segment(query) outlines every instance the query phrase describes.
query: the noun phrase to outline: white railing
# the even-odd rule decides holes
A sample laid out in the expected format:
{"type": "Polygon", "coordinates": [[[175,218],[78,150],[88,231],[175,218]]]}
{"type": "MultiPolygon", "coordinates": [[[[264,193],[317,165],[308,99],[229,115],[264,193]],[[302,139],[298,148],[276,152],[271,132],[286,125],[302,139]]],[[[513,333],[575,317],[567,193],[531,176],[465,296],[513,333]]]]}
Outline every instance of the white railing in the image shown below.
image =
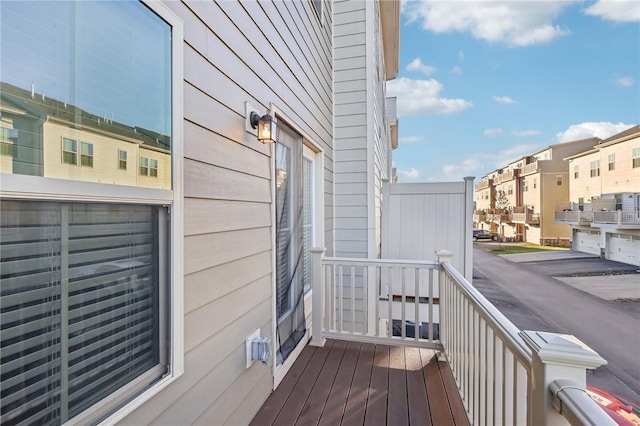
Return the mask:
{"type": "Polygon", "coordinates": [[[593,223],[615,224],[619,226],[624,225],[640,225],[640,212],[636,211],[593,211],[593,223]]]}
{"type": "Polygon", "coordinates": [[[591,223],[594,219],[594,212],[590,211],[555,211],[555,221],[558,222],[584,223],[591,223]]]}
{"type": "Polygon", "coordinates": [[[323,346],[326,338],[382,344],[426,347],[439,351],[441,359],[448,361],[470,421],[473,425],[527,425],[574,424],[575,418],[588,418],[591,424],[611,424],[594,401],[577,396],[558,380],[570,380],[574,389],[586,389],[586,368],[594,368],[607,362],[572,336],[526,331],[521,331],[461,275],[449,262],[453,254],[446,251],[438,251],[438,262],[370,259],[323,258],[324,249],[313,248],[313,301],[311,346],[323,346]]]}
{"type": "Polygon", "coordinates": [[[436,281],[438,266],[437,262],[370,259],[321,258],[321,250],[312,250],[314,258],[313,338],[328,338],[395,345],[405,345],[418,346],[440,350],[439,333],[439,299],[436,281]]]}
{"type": "Polygon", "coordinates": [[[457,383],[471,422],[475,425],[510,424],[532,424],[528,402],[531,379],[531,351],[519,335],[520,330],[466,280],[449,263],[444,262],[440,271],[441,299],[441,339],[444,350],[457,383]]]}

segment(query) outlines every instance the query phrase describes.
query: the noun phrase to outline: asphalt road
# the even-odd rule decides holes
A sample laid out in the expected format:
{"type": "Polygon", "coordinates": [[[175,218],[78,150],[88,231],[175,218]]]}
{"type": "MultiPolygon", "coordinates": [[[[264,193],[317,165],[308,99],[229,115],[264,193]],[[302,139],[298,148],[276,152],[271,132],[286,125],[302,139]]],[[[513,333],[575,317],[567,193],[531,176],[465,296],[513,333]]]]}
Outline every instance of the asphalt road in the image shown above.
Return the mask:
{"type": "Polygon", "coordinates": [[[587,373],[587,383],[640,402],[640,318],[635,307],[630,307],[621,302],[610,302],[576,289],[557,280],[552,275],[580,270],[580,261],[566,263],[564,271],[554,267],[545,268],[543,263],[515,263],[482,250],[483,244],[474,244],[474,286],[520,329],[571,334],[576,336],[607,360],[608,364],[587,373]]]}

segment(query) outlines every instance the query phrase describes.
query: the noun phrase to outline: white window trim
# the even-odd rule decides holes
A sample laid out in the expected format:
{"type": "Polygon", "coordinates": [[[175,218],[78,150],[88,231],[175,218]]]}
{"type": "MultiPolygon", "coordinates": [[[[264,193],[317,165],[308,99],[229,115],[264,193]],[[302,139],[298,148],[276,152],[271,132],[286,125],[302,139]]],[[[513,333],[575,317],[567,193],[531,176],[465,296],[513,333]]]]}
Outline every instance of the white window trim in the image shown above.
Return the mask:
{"type": "MultiPolygon", "coordinates": [[[[324,247],[324,204],[323,200],[324,194],[324,152],[322,146],[312,137],[296,125],[296,120],[291,119],[284,111],[275,104],[271,102],[269,113],[272,117],[286,121],[288,126],[302,137],[303,144],[314,157],[314,197],[313,201],[314,207],[314,228],[314,241],[317,247],[324,247]]],[[[277,357],[272,356],[272,368],[274,380],[273,389],[277,388],[299,355],[310,336],[310,324],[308,323],[307,332],[298,346],[280,366],[277,365],[277,357]]],[[[272,270],[276,270],[275,244],[276,238],[275,207],[276,203],[275,196],[275,144],[271,144],[270,150],[271,162],[271,174],[272,198],[271,202],[272,232],[272,270]]],[[[277,335],[276,327],[277,323],[276,298],[272,296],[272,337],[277,335]]],[[[312,290],[305,294],[305,313],[310,318],[312,290]]],[[[272,294],[276,295],[276,276],[272,273],[272,294]]],[[[273,339],[272,348],[272,353],[275,353],[275,339],[273,339]]],[[[303,157],[305,151],[303,148],[303,157]]]]}
{"type": "MultiPolygon", "coordinates": [[[[171,206],[170,243],[170,252],[168,258],[170,265],[170,288],[167,296],[171,302],[167,320],[167,327],[170,341],[169,358],[169,373],[147,390],[105,419],[101,424],[116,424],[177,379],[184,371],[184,240],[183,221],[184,213],[183,190],[183,48],[184,36],[182,20],[162,2],[153,0],[140,0],[171,26],[172,60],[172,170],[173,190],[163,190],[57,179],[37,176],[2,174],[2,185],[0,189],[0,197],[52,201],[83,201],[154,204],[171,206]]],[[[88,418],[98,413],[101,407],[109,403],[112,398],[108,397],[66,423],[70,425],[85,423],[88,418]]]]}

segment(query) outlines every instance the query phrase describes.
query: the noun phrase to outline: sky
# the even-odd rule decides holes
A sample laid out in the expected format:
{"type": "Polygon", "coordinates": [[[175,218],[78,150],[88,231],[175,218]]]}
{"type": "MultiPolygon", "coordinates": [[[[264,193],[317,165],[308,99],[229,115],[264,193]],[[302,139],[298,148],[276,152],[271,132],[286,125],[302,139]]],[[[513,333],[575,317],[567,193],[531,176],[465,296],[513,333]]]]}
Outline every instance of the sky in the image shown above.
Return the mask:
{"type": "Polygon", "coordinates": [[[399,73],[395,80],[387,82],[387,96],[396,96],[399,122],[399,147],[392,152],[399,182],[457,181],[467,176],[481,177],[513,160],[535,153],[551,145],[596,136],[603,139],[640,123],[640,1],[607,0],[603,1],[491,1],[485,0],[409,1],[404,0],[401,13],[399,73]]]}

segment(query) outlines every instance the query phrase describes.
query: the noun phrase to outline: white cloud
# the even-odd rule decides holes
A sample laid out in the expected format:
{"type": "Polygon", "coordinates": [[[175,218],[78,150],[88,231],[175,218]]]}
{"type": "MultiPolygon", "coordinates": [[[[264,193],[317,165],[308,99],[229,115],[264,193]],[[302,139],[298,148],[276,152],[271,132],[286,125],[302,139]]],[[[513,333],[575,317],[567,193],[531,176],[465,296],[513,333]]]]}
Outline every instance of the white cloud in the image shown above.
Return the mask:
{"type": "Polygon", "coordinates": [[[463,61],[465,60],[465,56],[464,52],[460,51],[459,51],[457,55],[458,55],[458,59],[459,61],[463,61]]]}
{"type": "Polygon", "coordinates": [[[397,170],[397,173],[399,177],[399,180],[406,181],[416,181],[420,178],[421,174],[421,172],[417,169],[412,167],[409,171],[401,170],[397,170]]]}
{"type": "Polygon", "coordinates": [[[507,96],[493,96],[493,100],[498,103],[503,104],[514,104],[515,102],[513,99],[507,96]]]}
{"type": "Polygon", "coordinates": [[[474,37],[493,43],[500,43],[512,46],[524,46],[550,42],[559,37],[566,35],[568,31],[552,23],[562,9],[569,6],[572,2],[546,1],[455,1],[427,0],[420,2],[404,2],[403,12],[409,17],[409,22],[419,21],[424,29],[437,33],[460,32],[470,32],[474,37]]]}
{"type": "Polygon", "coordinates": [[[633,22],[640,21],[640,3],[636,0],[627,1],[619,0],[600,0],[582,11],[587,15],[599,17],[605,20],[616,22],[633,22]]]}
{"type": "Polygon", "coordinates": [[[614,79],[615,84],[625,87],[633,86],[634,84],[634,80],[632,77],[626,76],[619,76],[614,79]]]}
{"type": "Polygon", "coordinates": [[[421,136],[407,136],[403,137],[399,137],[399,142],[402,144],[408,144],[421,142],[425,139],[421,136]]]}
{"type": "Polygon", "coordinates": [[[483,162],[477,157],[470,157],[461,161],[460,163],[451,165],[446,165],[441,168],[441,172],[440,181],[457,181],[462,179],[467,176],[474,176],[483,170],[484,166],[483,162]]]}
{"type": "Polygon", "coordinates": [[[540,130],[527,129],[529,130],[513,130],[512,134],[517,137],[525,137],[538,135],[542,133],[540,130]]]}
{"type": "Polygon", "coordinates": [[[571,125],[566,131],[555,134],[559,143],[567,142],[589,138],[593,137],[597,137],[601,139],[605,139],[623,131],[633,126],[632,124],[604,122],[585,122],[579,124],[571,125]]]}
{"type": "Polygon", "coordinates": [[[493,137],[501,135],[503,131],[504,130],[500,128],[496,128],[494,129],[485,129],[483,133],[485,137],[493,137]]]}
{"type": "Polygon", "coordinates": [[[461,99],[452,99],[439,97],[443,85],[434,79],[422,80],[416,80],[405,77],[387,82],[387,92],[388,96],[396,96],[397,100],[398,116],[414,116],[430,114],[444,114],[457,113],[473,106],[472,102],[461,99]]]}
{"type": "Polygon", "coordinates": [[[435,67],[429,65],[423,64],[420,58],[418,57],[408,64],[406,68],[407,71],[417,71],[422,73],[428,76],[432,74],[436,71],[435,67]]]}
{"type": "Polygon", "coordinates": [[[458,75],[461,75],[463,73],[463,69],[459,66],[458,67],[457,65],[452,68],[451,73],[458,75]]]}

